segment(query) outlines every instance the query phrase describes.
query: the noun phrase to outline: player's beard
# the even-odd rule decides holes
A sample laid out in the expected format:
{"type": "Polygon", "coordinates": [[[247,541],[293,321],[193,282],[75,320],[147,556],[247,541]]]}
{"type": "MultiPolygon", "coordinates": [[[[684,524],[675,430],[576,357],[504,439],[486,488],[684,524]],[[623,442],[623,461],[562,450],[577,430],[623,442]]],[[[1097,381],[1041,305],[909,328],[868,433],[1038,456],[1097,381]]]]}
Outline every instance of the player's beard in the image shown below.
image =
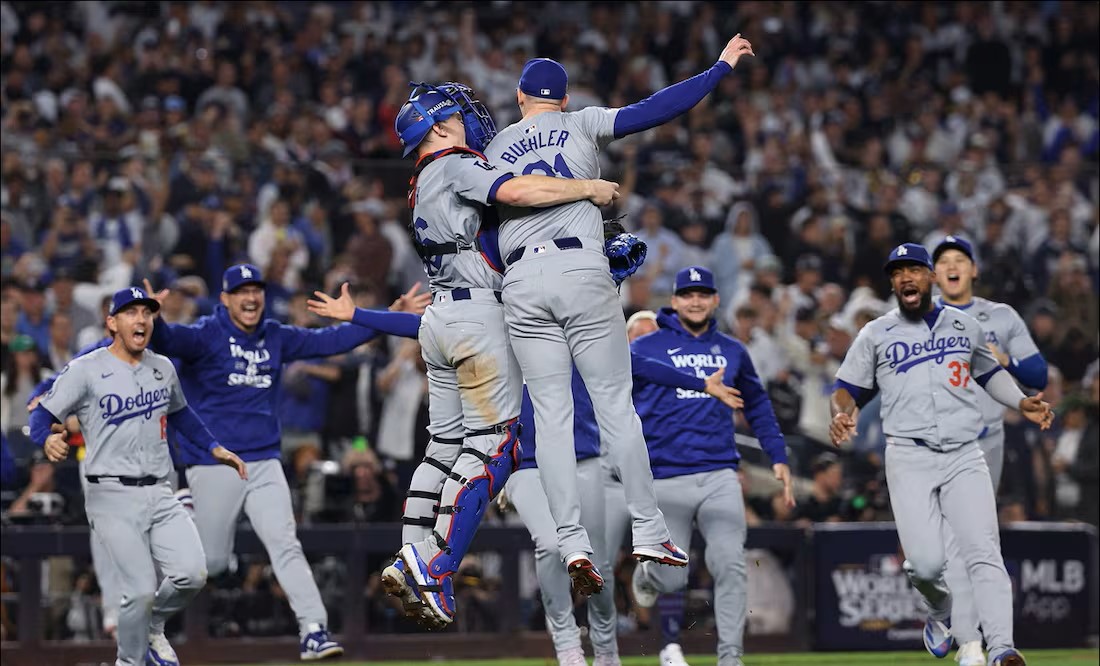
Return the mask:
{"type": "Polygon", "coordinates": [[[906,307],[900,294],[895,290],[895,298],[897,299],[900,313],[907,319],[914,322],[918,322],[922,320],[923,315],[930,311],[932,300],[932,291],[930,287],[926,290],[922,291],[920,300],[914,309],[910,309],[906,307]]]}

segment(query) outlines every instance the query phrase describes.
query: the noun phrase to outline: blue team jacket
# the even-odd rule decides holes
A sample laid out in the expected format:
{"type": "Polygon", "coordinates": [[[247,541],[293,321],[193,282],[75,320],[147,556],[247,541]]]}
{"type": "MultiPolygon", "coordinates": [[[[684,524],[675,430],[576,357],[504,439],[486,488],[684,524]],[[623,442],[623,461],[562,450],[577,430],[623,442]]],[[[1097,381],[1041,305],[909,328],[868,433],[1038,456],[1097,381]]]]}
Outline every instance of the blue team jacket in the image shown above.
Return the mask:
{"type": "MultiPolygon", "coordinates": [[[[600,436],[590,396],[575,365],[572,375],[572,389],[574,404],[574,438],[576,457],[578,461],[600,456],[600,436]]],[[[533,406],[526,384],[523,389],[520,417],[520,439],[522,450],[519,469],[535,468],[535,443],[536,431],[534,421],[533,406]]]]}
{"type": "MultiPolygon", "coordinates": [[[[641,381],[634,381],[633,399],[643,426],[654,478],[667,478],[727,468],[736,469],[740,458],[735,445],[735,431],[730,408],[702,392],[669,387],[641,381]]],[[[704,377],[724,367],[723,382],[740,390],[745,405],[744,413],[754,433],[773,463],[786,463],[785,443],[768,396],[756,373],[746,349],[740,342],[719,332],[715,320],[699,338],[685,331],[674,312],[666,306],[658,314],[659,330],[636,339],[631,346],[635,353],[662,360],[667,359],[675,366],[704,377]]]]}
{"type": "MultiPolygon", "coordinates": [[[[178,371],[184,393],[190,404],[220,443],[247,462],[280,458],[281,429],[278,414],[282,364],[296,360],[328,356],[347,352],[377,336],[376,330],[350,324],[314,329],[294,327],[266,318],[251,335],[232,323],[224,306],[218,305],[212,315],[204,316],[191,325],[166,324],[160,320],[153,326],[152,347],[158,352],[181,360],[178,371]]],[[[217,464],[209,452],[179,434],[181,461],[186,465],[217,464]]]]}

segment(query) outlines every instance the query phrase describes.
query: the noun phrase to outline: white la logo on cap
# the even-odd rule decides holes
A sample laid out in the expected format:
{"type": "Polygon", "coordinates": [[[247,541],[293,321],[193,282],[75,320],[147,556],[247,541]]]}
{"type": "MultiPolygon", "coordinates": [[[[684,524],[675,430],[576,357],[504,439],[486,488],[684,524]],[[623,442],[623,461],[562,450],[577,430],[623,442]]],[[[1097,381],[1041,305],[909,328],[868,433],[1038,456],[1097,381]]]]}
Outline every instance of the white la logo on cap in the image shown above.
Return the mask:
{"type": "Polygon", "coordinates": [[[241,279],[251,279],[253,276],[251,270],[247,267],[241,267],[241,279]]]}
{"type": "Polygon", "coordinates": [[[131,293],[133,298],[138,299],[142,298],[143,296],[141,292],[138,288],[134,287],[131,288],[131,293]]]}
{"type": "Polygon", "coordinates": [[[955,237],[949,235],[945,237],[945,242],[952,243],[956,242],[956,241],[955,237]]]}
{"type": "Polygon", "coordinates": [[[896,252],[898,256],[902,256],[907,255],[908,251],[908,249],[904,246],[899,246],[896,251],[896,252]]]}
{"type": "Polygon", "coordinates": [[[696,282],[701,281],[701,276],[698,271],[694,269],[690,269],[689,274],[689,278],[692,282],[696,282]]]}

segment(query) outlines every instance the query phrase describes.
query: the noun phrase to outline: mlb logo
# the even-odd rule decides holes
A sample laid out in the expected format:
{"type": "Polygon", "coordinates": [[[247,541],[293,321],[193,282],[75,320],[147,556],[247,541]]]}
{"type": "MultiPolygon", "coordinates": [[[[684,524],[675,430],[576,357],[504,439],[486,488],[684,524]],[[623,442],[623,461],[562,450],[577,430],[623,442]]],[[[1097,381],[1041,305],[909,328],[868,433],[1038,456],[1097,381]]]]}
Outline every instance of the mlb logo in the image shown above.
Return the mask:
{"type": "Polygon", "coordinates": [[[540,94],[545,97],[549,97],[551,94],[551,90],[546,88],[542,88],[541,90],[540,88],[540,94]]]}
{"type": "Polygon", "coordinates": [[[537,245],[532,248],[532,252],[535,254],[539,254],[543,253],[547,250],[547,246],[544,244],[542,245],[537,245]]]}

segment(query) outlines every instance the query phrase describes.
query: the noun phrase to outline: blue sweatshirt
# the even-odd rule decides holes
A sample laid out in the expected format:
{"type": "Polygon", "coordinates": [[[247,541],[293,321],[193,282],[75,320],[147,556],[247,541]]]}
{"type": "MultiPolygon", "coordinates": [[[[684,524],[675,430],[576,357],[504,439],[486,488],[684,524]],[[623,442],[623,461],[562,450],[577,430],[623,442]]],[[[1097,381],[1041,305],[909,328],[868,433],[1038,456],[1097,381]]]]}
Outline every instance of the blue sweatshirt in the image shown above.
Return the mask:
{"type": "MultiPolygon", "coordinates": [[[[740,458],[735,445],[735,432],[732,409],[702,392],[667,387],[645,382],[635,382],[633,397],[647,443],[654,478],[667,478],[727,468],[736,469],[740,458]]],[[[666,307],[658,313],[659,330],[634,340],[631,347],[635,353],[656,358],[669,358],[674,366],[694,370],[698,376],[708,376],[720,368],[725,368],[723,382],[740,390],[745,405],[744,413],[754,433],[774,465],[787,462],[785,443],[769,399],[744,346],[738,341],[719,332],[713,319],[704,334],[697,337],[686,331],[673,311],[666,307]]]]}
{"type": "MultiPolygon", "coordinates": [[[[158,352],[180,360],[179,375],[186,397],[218,441],[247,462],[280,458],[281,429],[278,416],[279,392],[283,364],[295,360],[328,356],[347,352],[376,337],[377,331],[349,324],[317,329],[308,329],[284,325],[270,319],[262,321],[253,333],[247,333],[233,324],[224,306],[218,305],[214,313],[186,326],[158,321],[153,329],[152,346],[158,352]]],[[[185,466],[218,464],[205,448],[179,433],[180,455],[185,466]]]]}
{"type": "MultiPolygon", "coordinates": [[[[590,396],[575,365],[572,376],[572,389],[574,401],[574,438],[576,459],[579,461],[600,456],[600,436],[590,396]]],[[[635,380],[687,390],[703,392],[706,379],[679,370],[658,360],[641,356],[631,352],[632,372],[635,380]]],[[[520,417],[521,459],[519,469],[535,468],[536,434],[532,404],[526,384],[524,384],[520,417]]]]}

